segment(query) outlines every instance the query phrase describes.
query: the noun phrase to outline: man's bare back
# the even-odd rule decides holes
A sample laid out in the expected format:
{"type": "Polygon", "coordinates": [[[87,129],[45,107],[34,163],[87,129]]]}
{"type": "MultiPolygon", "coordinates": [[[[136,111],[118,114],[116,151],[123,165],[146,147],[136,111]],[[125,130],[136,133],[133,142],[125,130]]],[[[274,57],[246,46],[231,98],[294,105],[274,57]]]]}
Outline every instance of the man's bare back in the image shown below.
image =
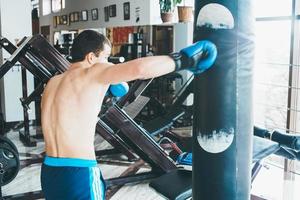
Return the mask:
{"type": "Polygon", "coordinates": [[[48,83],[43,94],[42,103],[42,127],[44,136],[46,151],[46,155],[54,157],[76,158],[91,159],[95,159],[94,146],[94,141],[95,127],[102,102],[109,85],[106,85],[91,81],[86,69],[75,64],[70,67],[68,71],[60,75],[53,77],[48,83]]]}
{"type": "Polygon", "coordinates": [[[54,77],[48,82],[43,94],[41,106],[42,106],[42,127],[44,136],[46,152],[47,156],[66,158],[72,158],[95,159],[94,146],[94,137],[97,120],[104,96],[110,84],[116,84],[125,81],[129,81],[139,79],[145,79],[159,76],[170,72],[174,70],[174,61],[168,56],[156,56],[156,59],[150,57],[141,59],[137,59],[129,62],[116,65],[112,65],[107,63],[95,62],[93,65],[86,61],[78,62],[71,65],[68,71],[60,75],[54,77]]]}

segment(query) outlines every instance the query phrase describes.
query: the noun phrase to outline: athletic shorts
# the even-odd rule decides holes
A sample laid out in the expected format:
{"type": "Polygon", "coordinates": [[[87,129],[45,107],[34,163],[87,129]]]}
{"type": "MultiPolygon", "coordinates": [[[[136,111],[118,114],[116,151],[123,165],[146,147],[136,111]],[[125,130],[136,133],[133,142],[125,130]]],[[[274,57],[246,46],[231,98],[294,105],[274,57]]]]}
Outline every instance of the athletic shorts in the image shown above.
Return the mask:
{"type": "Polygon", "coordinates": [[[62,158],[50,157],[46,156],[41,170],[41,186],[46,200],[105,200],[105,183],[95,160],[90,160],[71,158],[62,158]]]}

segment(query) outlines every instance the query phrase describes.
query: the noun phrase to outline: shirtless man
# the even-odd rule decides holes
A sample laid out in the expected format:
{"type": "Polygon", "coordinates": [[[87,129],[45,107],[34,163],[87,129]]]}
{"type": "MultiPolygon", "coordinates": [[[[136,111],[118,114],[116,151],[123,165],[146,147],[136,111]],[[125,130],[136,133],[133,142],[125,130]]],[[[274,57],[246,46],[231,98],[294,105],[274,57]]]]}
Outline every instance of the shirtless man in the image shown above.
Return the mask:
{"type": "Polygon", "coordinates": [[[42,128],[45,142],[46,156],[42,166],[41,177],[42,189],[47,200],[97,199],[96,200],[105,199],[105,185],[96,161],[94,146],[95,127],[97,122],[97,116],[100,110],[104,96],[110,85],[138,79],[146,79],[160,76],[171,72],[175,70],[188,69],[196,73],[200,73],[210,67],[213,63],[216,57],[216,49],[214,45],[207,41],[201,41],[191,46],[184,49],[180,52],[171,54],[168,56],[158,56],[142,58],[120,64],[114,65],[106,62],[111,52],[111,45],[108,39],[95,31],[87,30],[79,34],[74,40],[71,53],[72,58],[74,62],[65,73],[53,77],[48,83],[43,93],[41,106],[42,110],[42,128]],[[204,59],[200,56],[204,53],[209,55],[204,59]]]}

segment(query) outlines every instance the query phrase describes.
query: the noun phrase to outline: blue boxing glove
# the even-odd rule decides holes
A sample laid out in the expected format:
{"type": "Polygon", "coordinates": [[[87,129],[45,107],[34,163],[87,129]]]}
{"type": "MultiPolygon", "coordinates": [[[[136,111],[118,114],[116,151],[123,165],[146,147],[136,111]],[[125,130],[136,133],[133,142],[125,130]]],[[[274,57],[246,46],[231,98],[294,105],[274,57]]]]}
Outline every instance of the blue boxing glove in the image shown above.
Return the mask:
{"type": "Polygon", "coordinates": [[[127,94],[129,90],[129,86],[128,85],[126,82],[121,82],[123,83],[115,84],[110,85],[109,89],[107,90],[113,95],[111,96],[117,97],[121,97],[127,94]]]}
{"type": "Polygon", "coordinates": [[[211,42],[207,40],[203,40],[195,43],[194,44],[183,49],[179,52],[169,54],[170,57],[174,60],[175,64],[175,70],[177,71],[185,69],[189,70],[195,74],[198,74],[203,72],[213,65],[214,61],[216,60],[217,54],[217,49],[215,45],[211,42]]]}

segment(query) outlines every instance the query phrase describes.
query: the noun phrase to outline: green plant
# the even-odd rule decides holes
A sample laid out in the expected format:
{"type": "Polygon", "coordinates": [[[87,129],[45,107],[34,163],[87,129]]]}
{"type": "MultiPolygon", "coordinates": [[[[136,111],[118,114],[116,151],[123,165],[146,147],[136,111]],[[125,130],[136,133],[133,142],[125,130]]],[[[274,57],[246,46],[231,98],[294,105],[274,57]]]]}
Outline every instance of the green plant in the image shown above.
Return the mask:
{"type": "Polygon", "coordinates": [[[186,1],[184,0],[173,0],[175,4],[179,4],[183,1],[186,1]]]}
{"type": "Polygon", "coordinates": [[[181,0],[161,0],[159,1],[160,5],[160,9],[162,13],[167,12],[173,12],[175,7],[183,1],[181,0]]]}
{"type": "Polygon", "coordinates": [[[184,7],[186,4],[186,0],[173,0],[174,4],[174,5],[181,4],[183,2],[184,7]]]}

